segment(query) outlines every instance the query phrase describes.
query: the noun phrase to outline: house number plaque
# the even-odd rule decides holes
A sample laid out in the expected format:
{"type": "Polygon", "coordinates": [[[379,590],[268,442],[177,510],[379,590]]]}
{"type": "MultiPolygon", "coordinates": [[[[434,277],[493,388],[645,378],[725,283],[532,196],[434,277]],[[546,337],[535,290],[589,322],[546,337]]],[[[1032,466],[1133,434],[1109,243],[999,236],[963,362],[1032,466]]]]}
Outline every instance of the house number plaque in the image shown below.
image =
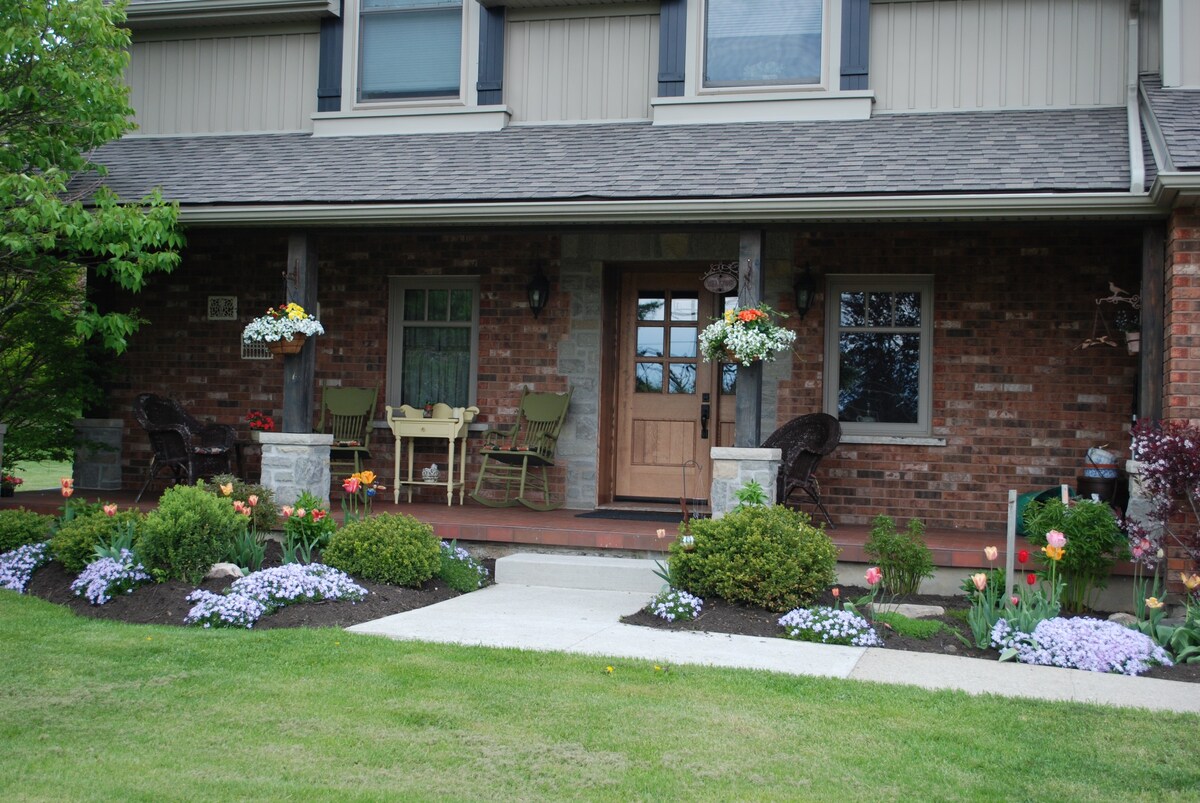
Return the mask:
{"type": "Polygon", "coordinates": [[[719,295],[724,295],[734,290],[738,284],[737,274],[738,266],[736,262],[727,263],[713,263],[702,278],[702,285],[709,291],[719,295]]]}

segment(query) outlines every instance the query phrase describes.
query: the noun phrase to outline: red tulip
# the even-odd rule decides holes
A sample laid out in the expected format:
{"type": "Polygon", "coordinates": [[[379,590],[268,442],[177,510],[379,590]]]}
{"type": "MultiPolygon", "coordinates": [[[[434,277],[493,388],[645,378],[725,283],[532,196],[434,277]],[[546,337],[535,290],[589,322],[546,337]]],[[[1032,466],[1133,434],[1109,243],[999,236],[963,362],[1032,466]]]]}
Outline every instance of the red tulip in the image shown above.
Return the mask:
{"type": "Polygon", "coordinates": [[[1017,554],[1017,559],[1019,563],[1023,564],[1027,562],[1029,558],[1029,552],[1025,549],[1020,549],[1017,554]]]}
{"type": "Polygon", "coordinates": [[[1036,575],[1032,573],[1028,573],[1026,576],[1026,581],[1028,585],[1032,586],[1036,584],[1037,580],[1036,575]]]}

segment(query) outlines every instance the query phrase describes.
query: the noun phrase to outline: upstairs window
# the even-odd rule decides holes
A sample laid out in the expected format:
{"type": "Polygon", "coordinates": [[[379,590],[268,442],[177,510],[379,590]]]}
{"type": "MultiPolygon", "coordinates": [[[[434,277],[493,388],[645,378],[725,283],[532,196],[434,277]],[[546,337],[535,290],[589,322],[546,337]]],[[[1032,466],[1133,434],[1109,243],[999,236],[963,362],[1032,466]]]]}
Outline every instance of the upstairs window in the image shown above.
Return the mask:
{"type": "Polygon", "coordinates": [[[365,100],[447,97],[459,97],[460,91],[463,15],[462,0],[361,0],[359,98],[365,100]]]}
{"type": "Polygon", "coordinates": [[[824,0],[708,0],[705,6],[704,86],[711,87],[817,84],[821,82],[823,13],[824,0]]]}

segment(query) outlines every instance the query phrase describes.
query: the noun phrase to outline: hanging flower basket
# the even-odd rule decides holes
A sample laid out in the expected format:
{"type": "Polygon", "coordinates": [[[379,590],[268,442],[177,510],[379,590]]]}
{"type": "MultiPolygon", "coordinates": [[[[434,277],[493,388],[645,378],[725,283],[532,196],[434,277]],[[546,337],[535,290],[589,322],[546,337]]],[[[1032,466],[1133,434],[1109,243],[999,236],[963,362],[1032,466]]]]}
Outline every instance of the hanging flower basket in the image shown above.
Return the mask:
{"type": "Polygon", "coordinates": [[[703,330],[699,337],[700,348],[705,360],[749,365],[759,361],[773,361],[777,353],[790,348],[795,339],[795,332],[772,322],[771,316],[786,317],[765,305],[730,310],[703,330]]]}
{"type": "Polygon", "coordinates": [[[268,309],[265,315],[251,321],[243,331],[243,341],[247,343],[264,343],[273,354],[291,355],[299,353],[308,337],[324,334],[324,329],[318,320],[303,309],[300,305],[293,302],[268,309]]]}

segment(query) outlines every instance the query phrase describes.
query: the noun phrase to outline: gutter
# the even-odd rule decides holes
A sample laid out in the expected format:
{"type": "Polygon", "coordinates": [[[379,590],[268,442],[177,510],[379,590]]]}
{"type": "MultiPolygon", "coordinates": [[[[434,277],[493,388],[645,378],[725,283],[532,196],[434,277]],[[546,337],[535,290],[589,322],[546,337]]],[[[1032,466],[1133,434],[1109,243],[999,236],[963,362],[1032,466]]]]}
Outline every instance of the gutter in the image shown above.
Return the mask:
{"type": "Polygon", "coordinates": [[[186,24],[208,26],[238,22],[278,21],[285,19],[309,19],[340,15],[339,0],[186,0],[147,0],[147,2],[130,3],[126,7],[126,26],[132,29],[186,24]]]}
{"type": "Polygon", "coordinates": [[[1127,70],[1127,122],[1130,163],[1130,193],[1140,193],[1145,191],[1145,179],[1146,175],[1142,142],[1142,129],[1139,111],[1139,47],[1139,35],[1137,14],[1133,13],[1128,23],[1127,70]]]}
{"type": "Polygon", "coordinates": [[[1162,219],[1166,214],[1145,191],[1136,193],[1118,193],[873,196],[822,198],[796,198],[545,201],[409,204],[268,204],[205,206],[181,206],[179,220],[188,225],[335,225],[594,224],[676,222],[680,223],[796,221],[940,221],[1014,219],[1162,219]]]}

